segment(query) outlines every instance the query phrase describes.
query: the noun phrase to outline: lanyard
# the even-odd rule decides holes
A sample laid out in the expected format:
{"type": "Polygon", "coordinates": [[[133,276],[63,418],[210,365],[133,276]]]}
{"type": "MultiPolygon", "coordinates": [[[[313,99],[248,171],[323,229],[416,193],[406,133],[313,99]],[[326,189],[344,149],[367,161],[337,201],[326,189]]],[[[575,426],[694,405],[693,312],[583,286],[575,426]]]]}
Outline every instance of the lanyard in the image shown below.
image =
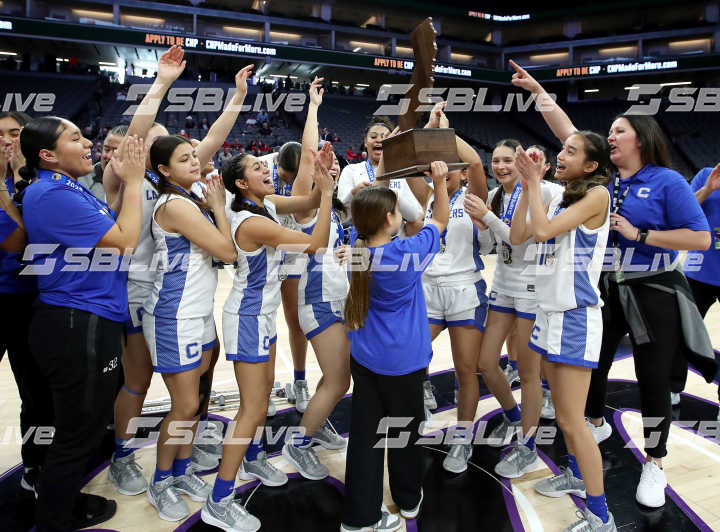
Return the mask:
{"type": "Polygon", "coordinates": [[[613,193],[612,213],[618,213],[624,202],[627,196],[630,189],[630,185],[629,181],[621,197],[619,191],[621,183],[619,175],[620,174],[616,174],[614,182],[613,193]]]}
{"type": "Polygon", "coordinates": [[[157,175],[151,171],[150,170],[146,170],[145,172],[145,176],[155,187],[156,189],[159,185],[159,179],[157,175]]]}
{"type": "Polygon", "coordinates": [[[365,164],[366,170],[370,183],[373,183],[375,179],[375,173],[374,169],[372,165],[368,159],[366,159],[365,164]]]}
{"type": "Polygon", "coordinates": [[[12,195],[16,193],[14,177],[11,175],[9,175],[5,177],[5,179],[6,187],[8,191],[8,193],[12,198],[12,195]]]}
{"type": "Polygon", "coordinates": [[[86,200],[90,202],[96,209],[109,217],[113,218],[113,213],[105,202],[97,198],[80,183],[69,177],[60,173],[47,170],[38,170],[38,179],[49,179],[60,183],[78,192],[84,196],[86,200]]]}
{"type": "Polygon", "coordinates": [[[337,228],[337,232],[338,238],[337,245],[343,244],[345,241],[345,232],[339,217],[337,213],[334,208],[331,208],[331,221],[336,223],[337,228]]]}
{"type": "Polygon", "coordinates": [[[515,187],[513,191],[509,200],[507,210],[504,210],[504,189],[501,185],[501,206],[500,219],[509,226],[512,220],[513,215],[520,197],[522,191],[522,187],[519,181],[515,187]]]}
{"type": "MultiPolygon", "coordinates": [[[[178,192],[178,194],[190,199],[195,203],[200,201],[200,198],[192,192],[188,193],[187,191],[180,187],[171,183],[168,183],[169,186],[178,192]]],[[[202,213],[211,223],[215,224],[213,218],[206,211],[201,208],[202,213]]]]}

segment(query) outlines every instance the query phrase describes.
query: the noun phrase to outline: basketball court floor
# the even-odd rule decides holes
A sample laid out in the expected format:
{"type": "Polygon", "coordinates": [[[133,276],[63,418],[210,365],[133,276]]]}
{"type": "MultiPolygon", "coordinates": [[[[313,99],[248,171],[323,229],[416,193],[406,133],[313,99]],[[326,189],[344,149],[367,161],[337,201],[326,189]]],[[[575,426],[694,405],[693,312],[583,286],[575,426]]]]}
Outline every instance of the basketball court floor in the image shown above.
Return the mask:
{"type": "MultiPolygon", "coordinates": [[[[720,432],[717,421],[717,382],[709,384],[691,370],[680,405],[673,409],[674,421],[668,444],[669,454],[663,462],[668,481],[666,506],[656,510],[640,507],[633,498],[641,469],[642,429],[631,349],[628,343],[621,345],[612,369],[605,418],[614,426],[611,438],[601,444],[608,503],[620,530],[675,531],[720,530],[720,432]]],[[[498,479],[492,471],[504,450],[477,444],[468,471],[458,476],[443,471],[442,461],[447,448],[442,443],[443,430],[453,425],[456,414],[453,398],[454,381],[449,339],[446,331],[433,343],[434,355],[430,368],[438,402],[427,444],[423,508],[417,520],[405,521],[405,530],[425,532],[468,531],[559,531],[578,519],[574,513],[584,505],[582,499],[567,496],[554,500],[535,494],[533,484],[566,464],[567,453],[560,432],[551,444],[539,446],[541,461],[536,470],[517,480],[498,479]]],[[[291,476],[288,485],[271,489],[254,482],[238,481],[237,496],[263,523],[262,531],[339,531],[345,464],[344,452],[318,449],[318,456],[330,468],[330,477],[323,481],[303,480],[281,455],[282,437],[278,443],[265,443],[274,463],[291,476]]],[[[0,531],[28,531],[32,524],[33,496],[19,487],[20,475],[19,399],[6,357],[0,364],[0,531]]],[[[108,432],[101,452],[87,476],[84,491],[115,499],[119,505],[115,517],[96,529],[126,532],[211,530],[199,518],[200,504],[186,499],[192,513],[184,522],[172,523],[161,520],[144,495],[132,497],[118,494],[106,478],[113,442],[112,432],[108,432]]],[[[276,380],[282,383],[292,382],[293,370],[284,318],[278,315],[276,380]]],[[[483,384],[475,420],[488,422],[487,432],[498,422],[499,405],[483,384]]],[[[213,390],[219,394],[237,391],[232,366],[222,355],[215,372],[213,390]]],[[[274,397],[278,414],[267,422],[276,432],[280,427],[297,425],[301,417],[284,398],[274,397]]],[[[337,431],[346,436],[349,429],[350,395],[340,402],[330,418],[337,431]]],[[[215,310],[219,325],[222,306],[231,286],[230,270],[220,273],[215,310]]],[[[138,449],[136,456],[147,478],[154,472],[155,448],[151,445],[138,449]]],[[[720,348],[720,306],[715,305],[705,319],[714,345],[720,348]]],[[[308,355],[307,378],[312,392],[321,376],[320,370],[310,347],[308,355]]],[[[159,400],[169,396],[160,377],[155,375],[146,400],[159,400]]],[[[236,412],[230,407],[213,412],[212,417],[228,422],[236,412]]],[[[491,285],[495,256],[485,258],[487,282],[491,285]]],[[[390,498],[386,475],[385,502],[394,513],[399,511],[390,498]]],[[[212,484],[216,470],[200,473],[212,484]]],[[[514,392],[520,401],[519,385],[514,392]]]]}

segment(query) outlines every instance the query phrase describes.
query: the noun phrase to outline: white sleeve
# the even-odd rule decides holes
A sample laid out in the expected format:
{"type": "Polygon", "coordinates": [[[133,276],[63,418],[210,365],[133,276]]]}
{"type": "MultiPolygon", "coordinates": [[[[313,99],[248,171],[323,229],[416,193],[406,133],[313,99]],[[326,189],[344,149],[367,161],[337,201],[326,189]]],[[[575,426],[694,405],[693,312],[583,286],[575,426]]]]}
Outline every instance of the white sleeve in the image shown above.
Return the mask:
{"type": "Polygon", "coordinates": [[[481,255],[485,255],[489,254],[492,250],[495,244],[495,240],[491,231],[492,230],[481,230],[478,228],[476,239],[477,240],[479,249],[478,254],[481,255]]]}
{"type": "Polygon", "coordinates": [[[423,215],[422,207],[410,188],[406,180],[402,180],[401,188],[397,190],[398,194],[398,202],[400,213],[404,219],[413,222],[423,215]]]}
{"type": "Polygon", "coordinates": [[[342,171],[338,180],[337,191],[337,197],[344,205],[349,206],[352,199],[352,190],[355,185],[355,176],[356,174],[349,164],[342,171]]]}
{"type": "Polygon", "coordinates": [[[490,210],[482,219],[481,221],[486,224],[491,231],[499,238],[505,242],[510,243],[510,227],[502,221],[490,210]]]}

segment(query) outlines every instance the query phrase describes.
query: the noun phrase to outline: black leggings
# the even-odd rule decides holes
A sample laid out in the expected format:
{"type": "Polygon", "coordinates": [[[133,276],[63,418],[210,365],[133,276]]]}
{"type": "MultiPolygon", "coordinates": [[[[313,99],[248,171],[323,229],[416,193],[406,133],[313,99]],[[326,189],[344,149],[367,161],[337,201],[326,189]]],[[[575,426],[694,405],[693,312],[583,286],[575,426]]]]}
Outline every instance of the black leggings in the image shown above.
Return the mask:
{"type": "Polygon", "coordinates": [[[76,309],[57,307],[40,303],[36,306],[30,328],[30,344],[33,356],[48,382],[55,416],[55,432],[52,444],[48,447],[44,467],[40,474],[36,515],[38,532],[74,530],[73,509],[88,462],[102,440],[106,426],[112,415],[120,363],[122,324],[76,309]]]}
{"type": "MultiPolygon", "coordinates": [[[[671,416],[670,387],[670,374],[676,356],[683,341],[676,295],[641,285],[634,285],[632,289],[647,323],[651,342],[638,346],[631,334],[635,370],[640,391],[641,409],[644,422],[645,452],[655,458],[663,458],[667,453],[666,444],[669,432],[671,416]]],[[[603,331],[602,344],[598,368],[593,370],[586,408],[586,414],[593,418],[603,417],[607,391],[608,374],[621,339],[630,332],[619,300],[617,283],[609,282],[609,293],[605,293],[603,279],[599,282],[605,305],[603,309],[603,331]]],[[[675,274],[682,276],[681,271],[675,274]]]]}
{"type": "Polygon", "coordinates": [[[42,430],[38,433],[38,428],[54,426],[53,412],[48,385],[31,353],[28,338],[34,300],[38,297],[36,293],[11,294],[3,293],[0,297],[0,307],[5,309],[5,318],[0,321],[0,336],[2,343],[0,347],[0,355],[7,349],[8,357],[17,386],[21,402],[20,417],[20,426],[24,442],[21,448],[23,465],[28,468],[41,466],[44,462],[47,445],[40,445],[35,441],[41,441],[43,434],[42,430]]]}

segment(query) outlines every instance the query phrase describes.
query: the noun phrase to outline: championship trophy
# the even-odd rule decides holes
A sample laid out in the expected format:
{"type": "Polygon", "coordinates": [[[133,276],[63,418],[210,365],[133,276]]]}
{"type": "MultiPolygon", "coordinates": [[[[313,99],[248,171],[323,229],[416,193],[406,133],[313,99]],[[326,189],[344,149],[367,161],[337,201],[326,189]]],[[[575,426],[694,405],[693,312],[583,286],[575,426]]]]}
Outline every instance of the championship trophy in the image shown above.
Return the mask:
{"type": "Polygon", "coordinates": [[[422,114],[416,110],[420,104],[419,95],[421,89],[433,87],[434,81],[434,69],[437,52],[436,35],[431,18],[427,18],[411,32],[411,40],[415,61],[411,80],[412,86],[408,94],[410,104],[407,112],[399,117],[398,123],[401,133],[383,140],[383,158],[385,172],[382,177],[388,179],[415,177],[423,177],[431,162],[441,160],[446,162],[450,171],[465,168],[468,164],[461,161],[458,155],[454,129],[426,128],[417,129],[417,122],[422,114]]]}

